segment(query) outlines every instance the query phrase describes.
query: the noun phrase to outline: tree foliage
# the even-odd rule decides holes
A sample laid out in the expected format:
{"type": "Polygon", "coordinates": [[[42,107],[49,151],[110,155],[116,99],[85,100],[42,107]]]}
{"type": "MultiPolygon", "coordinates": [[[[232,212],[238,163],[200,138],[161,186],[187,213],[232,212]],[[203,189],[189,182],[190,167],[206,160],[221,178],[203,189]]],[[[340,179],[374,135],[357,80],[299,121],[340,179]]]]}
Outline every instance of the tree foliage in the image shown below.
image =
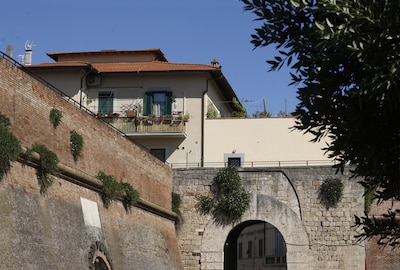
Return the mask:
{"type": "MultiPolygon", "coordinates": [[[[337,161],[337,168],[343,170],[348,163],[354,169],[353,174],[364,179],[362,183],[367,190],[376,190],[375,197],[380,201],[400,199],[400,121],[398,121],[400,104],[400,20],[398,15],[400,11],[400,2],[396,0],[258,0],[241,0],[245,5],[244,9],[253,12],[261,26],[255,30],[251,41],[255,47],[275,46],[277,50],[276,56],[267,62],[272,70],[278,70],[286,64],[291,70],[292,84],[298,86],[297,94],[300,101],[296,108],[298,119],[295,128],[314,135],[316,142],[325,136],[330,136],[331,142],[326,148],[328,155],[337,161]]],[[[364,229],[365,237],[376,235],[389,239],[386,243],[395,244],[391,239],[398,239],[392,235],[399,233],[382,224],[367,218],[356,218],[356,223],[364,229]]]]}

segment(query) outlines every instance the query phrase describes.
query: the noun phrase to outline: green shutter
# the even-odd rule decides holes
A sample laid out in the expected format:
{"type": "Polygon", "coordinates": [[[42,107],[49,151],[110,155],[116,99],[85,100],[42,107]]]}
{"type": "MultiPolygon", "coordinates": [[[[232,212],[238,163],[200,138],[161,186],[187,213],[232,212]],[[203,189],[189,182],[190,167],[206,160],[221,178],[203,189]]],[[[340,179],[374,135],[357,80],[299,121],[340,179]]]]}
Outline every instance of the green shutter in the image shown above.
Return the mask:
{"type": "Polygon", "coordinates": [[[146,92],[144,98],[144,115],[147,116],[151,115],[152,113],[152,93],[150,92],[146,92]]]}
{"type": "Polygon", "coordinates": [[[172,101],[173,103],[172,96],[172,92],[166,92],[166,102],[165,107],[166,111],[166,115],[172,115],[172,101]]]}

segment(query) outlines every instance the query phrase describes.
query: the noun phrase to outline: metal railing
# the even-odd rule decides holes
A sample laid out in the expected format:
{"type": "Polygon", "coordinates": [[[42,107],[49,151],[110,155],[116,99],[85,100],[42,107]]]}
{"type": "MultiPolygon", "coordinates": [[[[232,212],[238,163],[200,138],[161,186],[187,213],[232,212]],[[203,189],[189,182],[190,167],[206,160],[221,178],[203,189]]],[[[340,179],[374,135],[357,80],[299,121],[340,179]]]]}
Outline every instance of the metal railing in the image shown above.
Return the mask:
{"type": "MultiPolygon", "coordinates": [[[[68,102],[84,111],[97,119],[97,115],[92,112],[92,111],[75,100],[71,97],[67,95],[59,89],[42,78],[28,70],[25,66],[21,64],[17,61],[6,54],[4,52],[0,51],[0,57],[4,59],[30,76],[42,84],[46,87],[50,89],[61,97],[68,102]]],[[[122,134],[122,135],[126,135],[125,134],[113,126],[107,123],[109,127],[122,134]]]]}
{"type": "MultiPolygon", "coordinates": [[[[242,162],[239,167],[244,168],[253,168],[274,167],[299,167],[322,166],[331,166],[335,165],[335,162],[330,160],[288,160],[286,161],[250,161],[242,162]]],[[[201,162],[192,162],[190,163],[169,163],[170,167],[174,169],[183,168],[201,168],[201,162]]],[[[227,167],[229,164],[226,162],[205,162],[203,167],[209,168],[218,167],[227,167]]]]}
{"type": "Polygon", "coordinates": [[[163,116],[161,117],[103,117],[102,120],[112,125],[119,130],[127,134],[138,133],[185,133],[186,129],[185,126],[185,121],[176,117],[168,116],[163,116]]]}

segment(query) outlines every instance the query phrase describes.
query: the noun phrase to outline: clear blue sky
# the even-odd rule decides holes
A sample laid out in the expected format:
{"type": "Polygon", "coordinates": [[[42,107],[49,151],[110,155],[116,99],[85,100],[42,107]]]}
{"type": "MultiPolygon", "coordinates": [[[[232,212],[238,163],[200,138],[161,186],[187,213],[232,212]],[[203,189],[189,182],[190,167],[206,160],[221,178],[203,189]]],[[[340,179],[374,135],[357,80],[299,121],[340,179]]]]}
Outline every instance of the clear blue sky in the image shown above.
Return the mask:
{"type": "Polygon", "coordinates": [[[251,35],[260,23],[254,22],[255,15],[243,10],[243,3],[237,0],[141,0],[116,0],[112,1],[98,0],[3,0],[0,19],[0,50],[5,52],[8,45],[12,45],[14,49],[13,59],[19,60],[18,55],[23,54],[25,41],[29,40],[34,43],[32,60],[34,64],[53,61],[45,54],[49,52],[93,51],[109,49],[122,50],[131,50],[151,48],[161,48],[169,62],[208,64],[215,58],[219,61],[223,72],[250,115],[257,110],[263,111],[263,97],[267,102],[267,111],[275,115],[281,110],[291,113],[298,102],[296,98],[296,88],[289,86],[290,78],[288,71],[268,72],[269,67],[265,61],[272,59],[275,54],[275,48],[262,48],[254,49],[251,43],[251,35]],[[254,102],[242,102],[248,100],[254,102]]]}

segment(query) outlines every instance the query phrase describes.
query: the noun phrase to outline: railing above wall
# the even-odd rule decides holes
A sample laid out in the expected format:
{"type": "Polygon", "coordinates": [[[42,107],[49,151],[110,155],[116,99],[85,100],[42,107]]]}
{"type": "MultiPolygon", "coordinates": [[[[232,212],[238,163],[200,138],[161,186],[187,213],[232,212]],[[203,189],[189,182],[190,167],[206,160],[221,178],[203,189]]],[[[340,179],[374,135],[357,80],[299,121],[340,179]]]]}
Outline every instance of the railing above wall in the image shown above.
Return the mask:
{"type": "MultiPolygon", "coordinates": [[[[328,160],[290,160],[286,161],[250,161],[242,162],[240,168],[266,167],[298,167],[321,166],[332,166],[336,164],[334,161],[328,160]]],[[[191,163],[169,163],[170,167],[174,169],[183,168],[201,168],[201,162],[193,162],[191,163]]],[[[227,167],[229,163],[225,162],[205,162],[203,166],[207,168],[218,167],[227,167]]]]}
{"type": "MultiPolygon", "coordinates": [[[[45,80],[39,76],[38,76],[30,71],[17,61],[6,54],[4,52],[0,51],[0,58],[2,58],[9,62],[14,66],[20,69],[27,74],[35,79],[56,93],[60,96],[65,100],[89,114],[93,117],[97,118],[97,114],[95,114],[89,109],[73,99],[73,98],[67,95],[59,89],[45,80]]],[[[110,127],[123,135],[125,134],[113,126],[107,123],[110,127]]]]}

